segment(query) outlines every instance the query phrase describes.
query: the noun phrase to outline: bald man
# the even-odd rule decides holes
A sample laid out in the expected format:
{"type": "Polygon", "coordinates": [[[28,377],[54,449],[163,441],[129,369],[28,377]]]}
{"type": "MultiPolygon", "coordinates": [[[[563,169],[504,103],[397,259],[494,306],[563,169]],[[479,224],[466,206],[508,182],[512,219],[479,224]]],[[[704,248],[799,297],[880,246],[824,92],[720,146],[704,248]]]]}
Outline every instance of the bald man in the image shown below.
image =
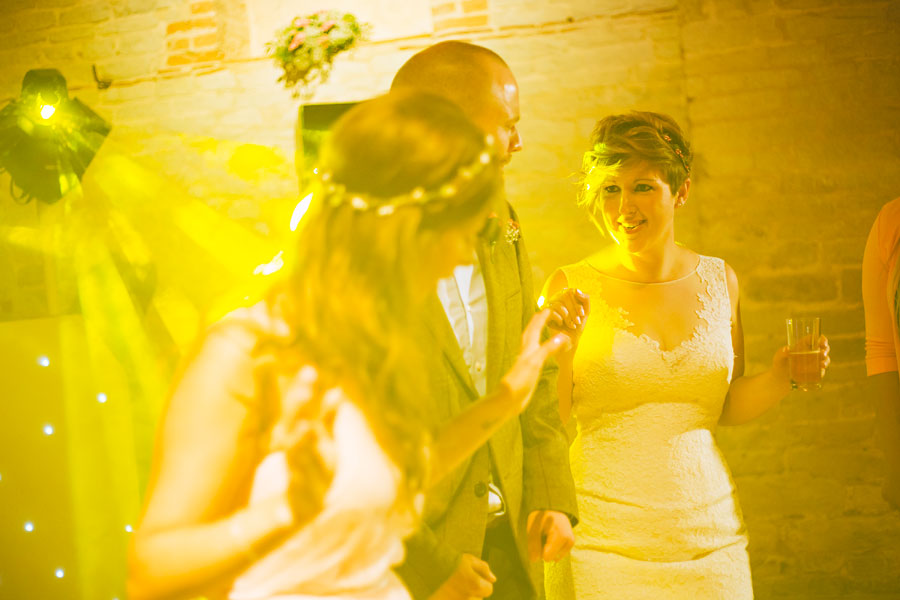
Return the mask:
{"type": "MultiPolygon", "coordinates": [[[[577,519],[574,486],[568,463],[568,446],[559,415],[556,394],[556,366],[547,367],[526,412],[505,426],[470,459],[427,494],[422,527],[407,543],[407,559],[397,570],[416,599],[465,600],[484,598],[525,600],[543,597],[542,560],[560,560],[574,544],[572,526],[577,519]]],[[[523,328],[535,311],[531,268],[521,235],[505,235],[517,225],[516,213],[505,201],[497,215],[501,239],[481,242],[471,264],[457,268],[453,276],[441,281],[429,303],[427,329],[435,348],[429,369],[431,388],[425,413],[434,416],[436,428],[466,407],[473,400],[495,389],[517,354],[523,328]]],[[[434,45],[413,56],[397,73],[391,88],[426,90],[454,101],[493,140],[504,165],[523,145],[516,126],[519,119],[518,85],[510,69],[498,55],[486,48],[451,40],[434,45]]]]}

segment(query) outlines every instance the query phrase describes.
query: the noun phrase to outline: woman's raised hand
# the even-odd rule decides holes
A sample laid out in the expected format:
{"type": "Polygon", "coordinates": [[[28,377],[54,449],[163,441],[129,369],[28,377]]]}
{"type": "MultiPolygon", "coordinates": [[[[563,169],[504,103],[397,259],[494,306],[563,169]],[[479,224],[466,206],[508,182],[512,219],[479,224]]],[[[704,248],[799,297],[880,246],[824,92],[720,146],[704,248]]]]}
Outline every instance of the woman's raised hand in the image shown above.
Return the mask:
{"type": "Polygon", "coordinates": [[[557,333],[545,341],[541,341],[543,329],[547,324],[551,316],[551,310],[545,309],[535,314],[530,321],[523,334],[520,352],[513,365],[500,382],[507,387],[515,404],[517,412],[521,413],[527,406],[539,380],[543,366],[548,357],[554,354],[567,344],[571,344],[571,339],[565,333],[557,333]]]}
{"type": "Polygon", "coordinates": [[[567,334],[576,344],[582,333],[590,313],[590,297],[579,289],[566,287],[562,289],[546,301],[544,305],[551,313],[547,326],[555,331],[567,334]]]}

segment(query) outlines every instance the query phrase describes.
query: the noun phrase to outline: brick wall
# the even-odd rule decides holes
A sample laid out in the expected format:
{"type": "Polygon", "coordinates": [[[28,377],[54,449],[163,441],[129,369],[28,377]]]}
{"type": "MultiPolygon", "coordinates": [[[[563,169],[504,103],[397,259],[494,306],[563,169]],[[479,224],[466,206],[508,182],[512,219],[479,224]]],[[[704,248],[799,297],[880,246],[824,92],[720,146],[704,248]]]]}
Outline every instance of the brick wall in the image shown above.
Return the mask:
{"type": "Polygon", "coordinates": [[[224,59],[224,53],[221,47],[223,42],[222,29],[223,24],[218,17],[216,2],[205,1],[190,3],[190,16],[185,19],[172,22],[167,25],[166,32],[166,67],[177,67],[194,64],[213,63],[224,59]]]}
{"type": "Polygon", "coordinates": [[[448,35],[455,31],[470,31],[487,28],[489,22],[488,11],[488,0],[432,0],[432,12],[435,34],[448,35]]]}
{"type": "Polygon", "coordinates": [[[696,222],[698,243],[705,251],[728,258],[743,280],[742,303],[750,366],[762,370],[784,336],[783,317],[800,311],[820,314],[833,348],[834,365],[820,394],[791,394],[778,409],[751,426],[723,430],[721,438],[736,475],[751,536],[758,594],[762,597],[797,598],[895,597],[900,594],[900,547],[895,542],[900,526],[896,513],[888,514],[879,493],[880,457],[872,442],[872,399],[865,394],[860,264],[867,232],[881,204],[900,194],[894,174],[900,172],[896,110],[900,89],[897,3],[885,2],[822,2],[778,0],[771,2],[696,1],[682,11],[684,77],[690,127],[704,166],[688,216],[696,222]]]}
{"type": "MultiPolygon", "coordinates": [[[[438,39],[469,38],[501,52],[517,74],[521,88],[525,149],[508,167],[510,196],[519,208],[539,282],[556,266],[582,257],[605,242],[574,206],[571,178],[596,118],[611,112],[637,108],[669,112],[688,129],[698,157],[691,199],[678,218],[679,238],[700,252],[724,257],[739,273],[750,372],[764,368],[783,339],[783,317],[800,310],[818,313],[832,342],[834,363],[822,392],[790,395],[778,408],[751,425],[720,430],[720,442],[735,474],[748,524],[758,598],[897,598],[900,591],[900,519],[879,497],[881,457],[872,440],[873,406],[865,391],[859,265],[867,231],[880,205],[900,194],[895,174],[900,172],[898,4],[890,1],[851,0],[567,0],[537,3],[520,0],[428,0],[434,33],[373,42],[339,58],[330,81],[317,90],[312,101],[358,100],[386,90],[394,72],[410,54],[438,39]]],[[[160,141],[177,132],[192,140],[212,138],[272,146],[289,161],[297,103],[275,83],[278,71],[258,52],[240,17],[249,4],[231,0],[185,3],[168,0],[47,0],[38,8],[23,0],[7,0],[0,9],[0,99],[14,97],[26,69],[53,65],[63,70],[75,94],[123,130],[157,138],[154,149],[174,147],[160,141]],[[90,65],[113,84],[102,92],[93,84],[90,65]]],[[[48,311],[39,243],[0,246],[0,311],[6,319],[40,315],[48,311]]],[[[164,165],[168,177],[215,188],[211,174],[227,171],[229,152],[202,154],[199,145],[184,142],[164,165]],[[181,161],[178,154],[203,156],[181,161]]],[[[5,179],[0,182],[0,225],[7,236],[14,226],[21,240],[35,238],[40,216],[36,205],[16,206],[5,195],[5,179]]],[[[252,11],[264,11],[268,3],[254,1],[252,11]]]]}

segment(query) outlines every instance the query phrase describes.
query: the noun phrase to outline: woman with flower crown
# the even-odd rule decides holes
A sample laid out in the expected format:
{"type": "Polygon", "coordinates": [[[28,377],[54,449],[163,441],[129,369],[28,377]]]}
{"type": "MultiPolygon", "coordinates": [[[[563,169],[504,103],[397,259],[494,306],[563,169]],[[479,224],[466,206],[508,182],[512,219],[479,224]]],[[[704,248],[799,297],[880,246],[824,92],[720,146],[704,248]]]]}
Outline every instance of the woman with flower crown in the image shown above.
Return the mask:
{"type": "MultiPolygon", "coordinates": [[[[718,424],[734,425],[752,420],[779,402],[791,389],[786,347],[776,351],[770,369],[755,376],[744,375],[744,353],[736,274],[722,259],[703,256],[675,242],[674,215],[689,197],[692,153],[683,132],[670,116],[647,112],[603,117],[592,135],[592,150],[585,154],[580,204],[615,243],[577,263],[558,269],[544,288],[556,318],[568,325],[575,344],[558,356],[560,409],[564,420],[574,419],[578,432],[569,450],[581,519],[571,557],[548,567],[546,586],[549,600],[649,599],[738,600],[753,597],[745,531],[732,478],[713,437],[718,424]],[[566,287],[580,290],[581,303],[556,295],[566,287]]],[[[820,369],[829,364],[827,339],[820,338],[820,369]]]]}
{"type": "Polygon", "coordinates": [[[234,312],[208,330],[177,380],[160,428],[151,480],[141,522],[133,537],[129,559],[129,595],[132,599],[206,596],[233,600],[338,598],[404,600],[410,596],[390,567],[403,561],[403,538],[413,531],[421,493],[486,441],[493,432],[525,409],[546,358],[560,347],[562,336],[540,341],[548,310],[536,315],[524,333],[519,357],[496,391],[474,403],[439,432],[425,432],[416,409],[423,384],[416,339],[420,305],[439,280],[470,256],[500,187],[500,167],[482,133],[451,102],[424,93],[396,93],[357,105],[339,120],[323,150],[320,177],[294,249],[290,276],[260,304],[234,312]]]}

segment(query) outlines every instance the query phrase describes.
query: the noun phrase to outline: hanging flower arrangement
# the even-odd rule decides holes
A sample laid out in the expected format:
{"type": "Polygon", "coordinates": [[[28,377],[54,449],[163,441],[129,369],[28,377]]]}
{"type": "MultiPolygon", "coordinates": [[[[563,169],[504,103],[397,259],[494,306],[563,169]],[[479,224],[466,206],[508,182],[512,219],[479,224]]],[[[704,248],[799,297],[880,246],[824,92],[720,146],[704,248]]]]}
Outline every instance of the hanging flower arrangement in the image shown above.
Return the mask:
{"type": "Polygon", "coordinates": [[[319,11],[306,17],[296,17],[290,26],[278,32],[274,40],[267,44],[267,52],[283,70],[283,74],[277,79],[297,96],[315,82],[324,82],[328,77],[335,55],[351,48],[360,41],[366,39],[370,26],[359,22],[355,16],[334,11],[319,11]]]}

